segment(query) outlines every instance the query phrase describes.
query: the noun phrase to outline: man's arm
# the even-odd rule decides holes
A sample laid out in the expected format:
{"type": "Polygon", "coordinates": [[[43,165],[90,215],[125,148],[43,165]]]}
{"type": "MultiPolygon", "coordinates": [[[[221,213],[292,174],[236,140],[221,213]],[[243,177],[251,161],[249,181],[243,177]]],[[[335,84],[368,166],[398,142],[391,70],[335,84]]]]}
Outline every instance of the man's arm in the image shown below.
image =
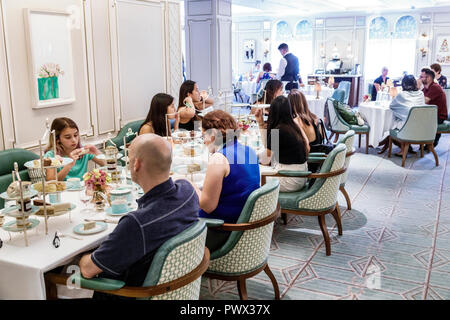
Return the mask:
{"type": "Polygon", "coordinates": [[[287,65],[287,60],[283,57],[280,61],[280,63],[278,71],[276,78],[276,79],[281,80],[285,73],[285,69],[287,65]]]}
{"type": "Polygon", "coordinates": [[[94,277],[104,271],[101,269],[96,265],[94,263],[91,258],[91,254],[87,254],[82,257],[80,261],[80,265],[81,273],[83,277],[89,279],[94,277]]]}

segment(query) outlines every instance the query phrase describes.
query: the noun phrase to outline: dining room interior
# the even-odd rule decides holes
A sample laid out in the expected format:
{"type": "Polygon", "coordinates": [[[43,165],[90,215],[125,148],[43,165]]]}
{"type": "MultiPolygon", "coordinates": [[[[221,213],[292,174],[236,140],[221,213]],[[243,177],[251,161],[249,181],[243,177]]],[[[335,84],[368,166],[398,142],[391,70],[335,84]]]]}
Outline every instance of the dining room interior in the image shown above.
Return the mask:
{"type": "Polygon", "coordinates": [[[450,300],[450,169],[450,118],[449,114],[450,90],[446,75],[450,76],[450,0],[107,0],[0,0],[0,209],[0,300],[107,299],[194,300],[450,300]]]}

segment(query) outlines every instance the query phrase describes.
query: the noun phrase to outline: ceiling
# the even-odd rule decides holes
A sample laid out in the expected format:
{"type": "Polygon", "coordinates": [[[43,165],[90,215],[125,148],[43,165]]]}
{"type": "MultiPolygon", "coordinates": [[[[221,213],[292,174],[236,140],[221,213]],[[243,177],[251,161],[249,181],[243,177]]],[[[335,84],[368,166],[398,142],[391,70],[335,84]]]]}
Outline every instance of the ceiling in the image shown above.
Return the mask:
{"type": "Polygon", "coordinates": [[[233,17],[253,15],[251,16],[267,16],[276,17],[298,15],[306,16],[315,15],[338,13],[359,12],[369,14],[384,11],[390,11],[419,9],[432,7],[449,6],[450,0],[372,0],[368,1],[356,0],[232,0],[233,6],[232,5],[233,17]]]}

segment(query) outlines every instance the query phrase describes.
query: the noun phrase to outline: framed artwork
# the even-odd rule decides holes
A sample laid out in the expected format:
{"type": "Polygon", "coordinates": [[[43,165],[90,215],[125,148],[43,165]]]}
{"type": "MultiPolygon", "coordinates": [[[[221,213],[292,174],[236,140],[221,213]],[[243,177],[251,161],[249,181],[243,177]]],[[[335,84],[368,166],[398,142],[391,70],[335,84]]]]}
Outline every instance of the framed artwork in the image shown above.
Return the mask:
{"type": "Polygon", "coordinates": [[[72,55],[71,22],[71,14],[63,11],[40,10],[36,10],[25,8],[24,14],[25,27],[27,42],[30,82],[33,94],[33,108],[43,108],[70,104],[75,102],[75,96],[72,55]]]}
{"type": "Polygon", "coordinates": [[[245,62],[255,62],[256,60],[256,50],[255,52],[256,44],[256,40],[244,40],[243,60],[245,62]]]}
{"type": "Polygon", "coordinates": [[[440,36],[436,37],[436,62],[442,65],[450,65],[450,51],[449,46],[450,36],[440,36]]]}

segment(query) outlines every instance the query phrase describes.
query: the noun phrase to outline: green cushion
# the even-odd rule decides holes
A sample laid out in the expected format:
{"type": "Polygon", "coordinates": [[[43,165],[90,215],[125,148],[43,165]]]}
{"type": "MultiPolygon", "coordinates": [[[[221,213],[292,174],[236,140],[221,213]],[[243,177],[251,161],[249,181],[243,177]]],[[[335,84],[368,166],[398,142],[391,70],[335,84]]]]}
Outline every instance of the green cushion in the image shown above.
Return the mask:
{"type": "Polygon", "coordinates": [[[353,131],[361,133],[362,132],[368,132],[370,131],[370,127],[366,124],[361,126],[357,125],[352,125],[350,126],[350,130],[354,130],[353,131]]]}
{"type": "Polygon", "coordinates": [[[120,289],[125,286],[125,282],[117,280],[110,279],[104,278],[97,278],[87,279],[78,274],[79,275],[75,274],[70,277],[71,278],[73,282],[75,279],[75,283],[79,283],[82,288],[93,290],[102,290],[111,291],[120,289]]]}
{"type": "MultiPolygon", "coordinates": [[[[139,121],[134,121],[126,124],[119,132],[116,137],[115,137],[111,139],[117,147],[118,148],[123,145],[123,138],[127,135],[128,131],[128,129],[131,129],[133,133],[138,133],[140,127],[144,121],[142,120],[137,120],[139,121]]],[[[136,137],[136,135],[132,135],[132,136],[127,137],[126,142],[129,143],[136,137]]],[[[111,145],[110,141],[109,143],[108,141],[107,145],[111,145]]]]}
{"type": "Polygon", "coordinates": [[[450,121],[444,121],[444,123],[440,124],[438,124],[438,127],[437,132],[450,132],[450,121]]]}
{"type": "Polygon", "coordinates": [[[344,120],[347,124],[352,125],[357,125],[358,123],[355,113],[349,106],[342,103],[336,100],[334,102],[335,108],[339,114],[344,120]]]}
{"type": "Polygon", "coordinates": [[[207,227],[218,227],[223,225],[224,224],[224,220],[217,219],[203,218],[199,218],[200,221],[204,221],[207,227]]]}
{"type": "Polygon", "coordinates": [[[280,192],[279,195],[279,201],[281,208],[285,209],[296,210],[298,209],[298,202],[306,198],[306,192],[308,188],[306,184],[300,191],[294,192],[280,192]]]}
{"type": "Polygon", "coordinates": [[[313,173],[309,171],[302,171],[284,170],[280,170],[278,173],[282,175],[288,176],[291,177],[306,177],[313,173]]]}

